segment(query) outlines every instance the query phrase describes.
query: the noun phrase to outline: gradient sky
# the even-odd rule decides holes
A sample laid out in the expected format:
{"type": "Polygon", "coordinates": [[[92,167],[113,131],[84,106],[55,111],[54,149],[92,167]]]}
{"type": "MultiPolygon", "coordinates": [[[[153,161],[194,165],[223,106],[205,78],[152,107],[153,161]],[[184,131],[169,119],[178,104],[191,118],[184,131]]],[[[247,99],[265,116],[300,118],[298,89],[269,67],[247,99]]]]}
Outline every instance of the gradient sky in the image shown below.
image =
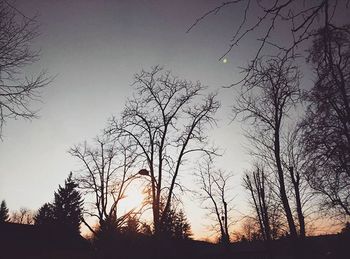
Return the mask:
{"type": "MultiPolygon", "coordinates": [[[[154,65],[160,64],[182,78],[202,82],[213,90],[220,89],[221,110],[218,114],[220,127],[210,132],[213,140],[227,152],[218,164],[223,168],[234,173],[233,192],[238,195],[234,202],[236,208],[243,212],[247,197],[240,186],[243,169],[247,167],[248,158],[243,148],[244,142],[239,123],[230,123],[230,107],[233,98],[232,89],[222,89],[221,86],[230,84],[239,77],[235,73],[237,66],[245,64],[247,60],[246,56],[256,50],[255,42],[245,44],[243,49],[229,53],[226,64],[218,60],[224,52],[242,14],[242,10],[230,6],[218,15],[211,16],[189,33],[185,32],[196,18],[217,5],[218,1],[210,0],[98,0],[16,0],[15,3],[19,10],[30,16],[37,14],[41,25],[41,34],[32,46],[41,49],[42,58],[35,66],[28,68],[28,74],[45,69],[56,77],[49,87],[43,90],[42,98],[43,102],[34,106],[40,108],[40,118],[32,121],[14,120],[8,121],[4,128],[3,140],[0,144],[0,199],[5,199],[10,210],[16,210],[23,206],[36,210],[44,203],[52,200],[54,191],[62,184],[70,171],[77,169],[77,163],[67,152],[70,147],[85,140],[89,141],[101,132],[110,116],[119,114],[127,98],[132,92],[131,86],[133,74],[154,65]]],[[[194,199],[185,199],[185,209],[195,234],[203,236],[206,229],[202,222],[205,212],[194,199]]]]}

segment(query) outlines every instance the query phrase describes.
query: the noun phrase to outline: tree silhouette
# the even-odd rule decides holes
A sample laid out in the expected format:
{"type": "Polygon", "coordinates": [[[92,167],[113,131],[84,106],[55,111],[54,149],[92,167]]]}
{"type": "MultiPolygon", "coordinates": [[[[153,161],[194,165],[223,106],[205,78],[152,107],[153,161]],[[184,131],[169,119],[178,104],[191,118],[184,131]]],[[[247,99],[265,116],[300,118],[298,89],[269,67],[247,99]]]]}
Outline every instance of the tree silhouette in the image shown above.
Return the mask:
{"type": "Polygon", "coordinates": [[[153,234],[151,225],[145,222],[143,222],[140,224],[139,231],[140,233],[146,236],[151,236],[153,234]]]}
{"type": "Polygon", "coordinates": [[[271,227],[270,222],[269,207],[272,193],[267,182],[267,177],[266,173],[264,169],[260,164],[256,164],[254,169],[250,172],[245,173],[243,179],[243,186],[250,192],[250,196],[256,213],[260,229],[260,232],[262,236],[263,240],[267,240],[267,241],[271,240],[271,227]]]}
{"type": "Polygon", "coordinates": [[[215,93],[204,94],[205,88],[199,82],[195,83],[177,78],[169,72],[164,72],[162,67],[157,66],[148,71],[143,71],[135,76],[134,86],[136,91],[135,95],[128,101],[122,113],[121,119],[112,118],[110,125],[106,131],[113,136],[123,136],[129,139],[129,145],[137,148],[136,152],[140,155],[138,161],[147,166],[147,170],[140,171],[140,173],[148,175],[150,184],[151,200],[155,235],[157,235],[163,221],[161,214],[166,218],[176,187],[181,186],[179,182],[179,175],[182,167],[188,155],[198,151],[210,155],[215,154],[216,150],[208,146],[208,137],[206,133],[207,128],[216,123],[214,116],[220,106],[215,93]],[[164,199],[164,206],[160,205],[164,199]]]}
{"type": "Polygon", "coordinates": [[[25,224],[33,224],[34,222],[34,212],[27,208],[22,207],[22,208],[19,209],[19,211],[15,211],[11,213],[11,217],[10,221],[14,223],[25,224]]]}
{"type": "MultiPolygon", "coordinates": [[[[127,145],[122,138],[111,138],[105,135],[95,139],[94,145],[89,145],[85,143],[71,148],[69,152],[73,157],[77,158],[82,165],[81,169],[77,173],[77,179],[79,187],[86,196],[91,195],[93,202],[91,203],[92,209],[88,208],[84,211],[84,215],[98,219],[100,236],[104,229],[108,232],[114,228],[120,228],[124,224],[126,219],[132,212],[132,210],[122,215],[119,214],[118,207],[121,200],[125,198],[125,193],[132,181],[138,177],[138,171],[134,167],[136,159],[138,155],[134,147],[127,145]]],[[[83,219],[82,220],[92,233],[97,234],[95,230],[83,219]]]]}
{"type": "Polygon", "coordinates": [[[7,222],[9,219],[9,209],[7,207],[5,200],[2,200],[0,207],[0,223],[7,222]]]}
{"type": "Polygon", "coordinates": [[[247,135],[253,146],[252,154],[268,162],[273,169],[277,172],[276,180],[279,188],[279,197],[282,203],[288,224],[291,236],[296,238],[297,234],[296,226],[288,197],[286,184],[287,170],[284,166],[283,159],[283,148],[282,144],[283,126],[291,109],[300,101],[300,93],[299,84],[300,74],[298,69],[293,63],[293,59],[275,56],[276,57],[267,57],[259,60],[253,68],[245,68],[251,70],[242,83],[240,93],[237,98],[233,109],[236,116],[240,116],[243,121],[251,123],[252,129],[247,135]]]}
{"type": "Polygon", "coordinates": [[[63,187],[59,185],[58,191],[54,193],[54,203],[45,203],[38,211],[34,219],[34,224],[42,227],[47,229],[51,229],[56,231],[66,236],[76,236],[80,235],[80,225],[82,217],[82,207],[83,203],[81,195],[77,189],[78,185],[72,178],[72,173],[70,173],[68,177],[65,181],[65,185],[63,187]]]}
{"type": "Polygon", "coordinates": [[[191,227],[183,210],[179,210],[181,211],[177,212],[175,222],[174,234],[175,238],[184,240],[185,239],[189,239],[192,235],[191,227]]]}
{"type": "Polygon", "coordinates": [[[80,235],[80,226],[82,215],[82,209],[83,201],[80,193],[77,189],[78,185],[72,178],[72,173],[70,173],[68,177],[65,181],[64,187],[60,186],[57,191],[54,195],[53,211],[55,223],[58,228],[62,231],[70,235],[80,235]]]}
{"type": "Polygon", "coordinates": [[[328,23],[326,26],[318,31],[314,39],[310,52],[309,60],[313,67],[316,77],[315,84],[307,96],[308,105],[306,115],[301,125],[303,132],[302,141],[305,147],[304,155],[310,161],[307,175],[310,186],[323,196],[323,207],[338,214],[350,215],[350,120],[350,61],[349,57],[350,53],[350,25],[348,25],[338,28],[328,23]]]}
{"type": "Polygon", "coordinates": [[[126,220],[125,225],[122,229],[123,234],[125,234],[128,236],[134,237],[139,234],[141,229],[141,225],[138,218],[134,215],[129,215],[126,220]]]}
{"type": "Polygon", "coordinates": [[[199,179],[199,184],[201,188],[199,195],[200,200],[201,200],[204,207],[208,212],[208,216],[215,222],[214,226],[214,230],[220,233],[220,242],[226,245],[230,243],[230,237],[229,228],[232,223],[230,213],[232,211],[232,207],[231,203],[233,198],[230,194],[231,190],[229,189],[230,179],[233,175],[222,170],[212,167],[213,161],[212,159],[207,159],[204,164],[200,166],[198,177],[199,179]]]}
{"type": "Polygon", "coordinates": [[[341,231],[342,234],[350,235],[350,222],[346,222],[344,226],[341,231]]]}
{"type": "Polygon", "coordinates": [[[162,221],[160,232],[161,230],[161,236],[167,238],[178,239],[182,239],[182,240],[190,238],[192,234],[190,225],[183,211],[183,210],[176,211],[178,210],[171,208],[167,213],[167,215],[162,216],[163,223],[162,221]]]}
{"type": "Polygon", "coordinates": [[[300,4],[299,0],[291,0],[287,1],[279,0],[262,2],[258,1],[228,0],[209,10],[195,20],[189,28],[187,32],[191,31],[201,22],[209,16],[217,14],[225,8],[233,7],[242,11],[233,33],[231,40],[227,49],[219,59],[223,59],[229,52],[243,44],[251,36],[255,37],[258,44],[255,52],[252,52],[252,56],[248,57],[251,62],[244,74],[244,78],[249,76],[259,61],[259,59],[268,54],[275,53],[279,53],[285,57],[305,54],[304,44],[309,41],[314,36],[317,29],[325,25],[333,22],[332,26],[337,26],[336,22],[339,13],[349,9],[349,3],[347,0],[333,1],[328,0],[306,1],[300,4]],[[283,33],[284,41],[281,41],[280,33],[283,33]]]}
{"type": "Polygon", "coordinates": [[[55,221],[54,208],[52,204],[50,203],[46,203],[40,207],[37,213],[34,218],[34,224],[46,228],[53,228],[55,221]]]}
{"type": "Polygon", "coordinates": [[[31,78],[24,76],[23,67],[35,63],[39,58],[39,52],[30,48],[30,43],[39,36],[38,29],[38,21],[34,18],[29,18],[24,15],[6,1],[0,1],[0,93],[0,138],[2,135],[2,128],[7,119],[14,118],[21,118],[30,119],[36,117],[36,112],[30,108],[30,101],[39,99],[40,95],[40,90],[50,82],[50,79],[46,77],[44,71],[38,75],[31,78]]]}

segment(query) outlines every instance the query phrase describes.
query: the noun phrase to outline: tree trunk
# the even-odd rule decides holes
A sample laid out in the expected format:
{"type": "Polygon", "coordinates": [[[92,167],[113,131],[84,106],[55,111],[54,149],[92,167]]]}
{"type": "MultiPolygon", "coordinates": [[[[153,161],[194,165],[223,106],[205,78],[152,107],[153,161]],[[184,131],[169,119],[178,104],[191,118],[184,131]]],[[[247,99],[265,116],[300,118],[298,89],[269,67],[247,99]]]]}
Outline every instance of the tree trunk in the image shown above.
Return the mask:
{"type": "Polygon", "coordinates": [[[223,201],[224,207],[224,222],[225,238],[225,244],[229,244],[230,242],[228,227],[228,217],[227,206],[227,202],[223,201]]]}
{"type": "Polygon", "coordinates": [[[302,206],[301,202],[299,185],[300,183],[300,177],[298,173],[297,173],[295,177],[293,167],[290,167],[289,169],[293,186],[294,188],[296,203],[298,218],[300,230],[299,234],[301,238],[304,238],[305,236],[305,223],[304,216],[302,210],[302,206]]]}
{"type": "Polygon", "coordinates": [[[288,225],[290,232],[290,236],[293,238],[297,238],[297,233],[296,228],[291,210],[286,192],[284,178],[284,172],[283,172],[281,160],[280,155],[280,144],[279,131],[277,128],[275,131],[274,152],[276,163],[279,180],[279,184],[280,196],[283,206],[287,219],[288,225]]]}

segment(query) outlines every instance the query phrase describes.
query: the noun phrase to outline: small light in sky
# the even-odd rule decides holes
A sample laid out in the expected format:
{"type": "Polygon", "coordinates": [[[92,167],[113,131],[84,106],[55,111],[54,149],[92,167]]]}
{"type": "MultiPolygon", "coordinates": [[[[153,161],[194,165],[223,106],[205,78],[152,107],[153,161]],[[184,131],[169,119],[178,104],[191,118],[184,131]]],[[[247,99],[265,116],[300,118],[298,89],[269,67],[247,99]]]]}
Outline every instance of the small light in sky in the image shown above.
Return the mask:
{"type": "Polygon", "coordinates": [[[224,58],[222,62],[225,64],[226,64],[228,60],[226,59],[228,58],[224,58]]]}

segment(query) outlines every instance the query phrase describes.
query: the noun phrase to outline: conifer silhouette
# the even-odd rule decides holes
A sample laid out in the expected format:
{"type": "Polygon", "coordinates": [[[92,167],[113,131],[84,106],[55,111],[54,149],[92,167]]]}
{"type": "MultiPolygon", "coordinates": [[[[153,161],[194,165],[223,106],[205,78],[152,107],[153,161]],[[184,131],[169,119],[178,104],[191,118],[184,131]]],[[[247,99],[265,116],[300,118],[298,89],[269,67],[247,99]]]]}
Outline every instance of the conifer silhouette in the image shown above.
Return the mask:
{"type": "Polygon", "coordinates": [[[9,219],[9,209],[7,207],[5,200],[2,200],[0,207],[0,223],[7,222],[9,219]]]}

